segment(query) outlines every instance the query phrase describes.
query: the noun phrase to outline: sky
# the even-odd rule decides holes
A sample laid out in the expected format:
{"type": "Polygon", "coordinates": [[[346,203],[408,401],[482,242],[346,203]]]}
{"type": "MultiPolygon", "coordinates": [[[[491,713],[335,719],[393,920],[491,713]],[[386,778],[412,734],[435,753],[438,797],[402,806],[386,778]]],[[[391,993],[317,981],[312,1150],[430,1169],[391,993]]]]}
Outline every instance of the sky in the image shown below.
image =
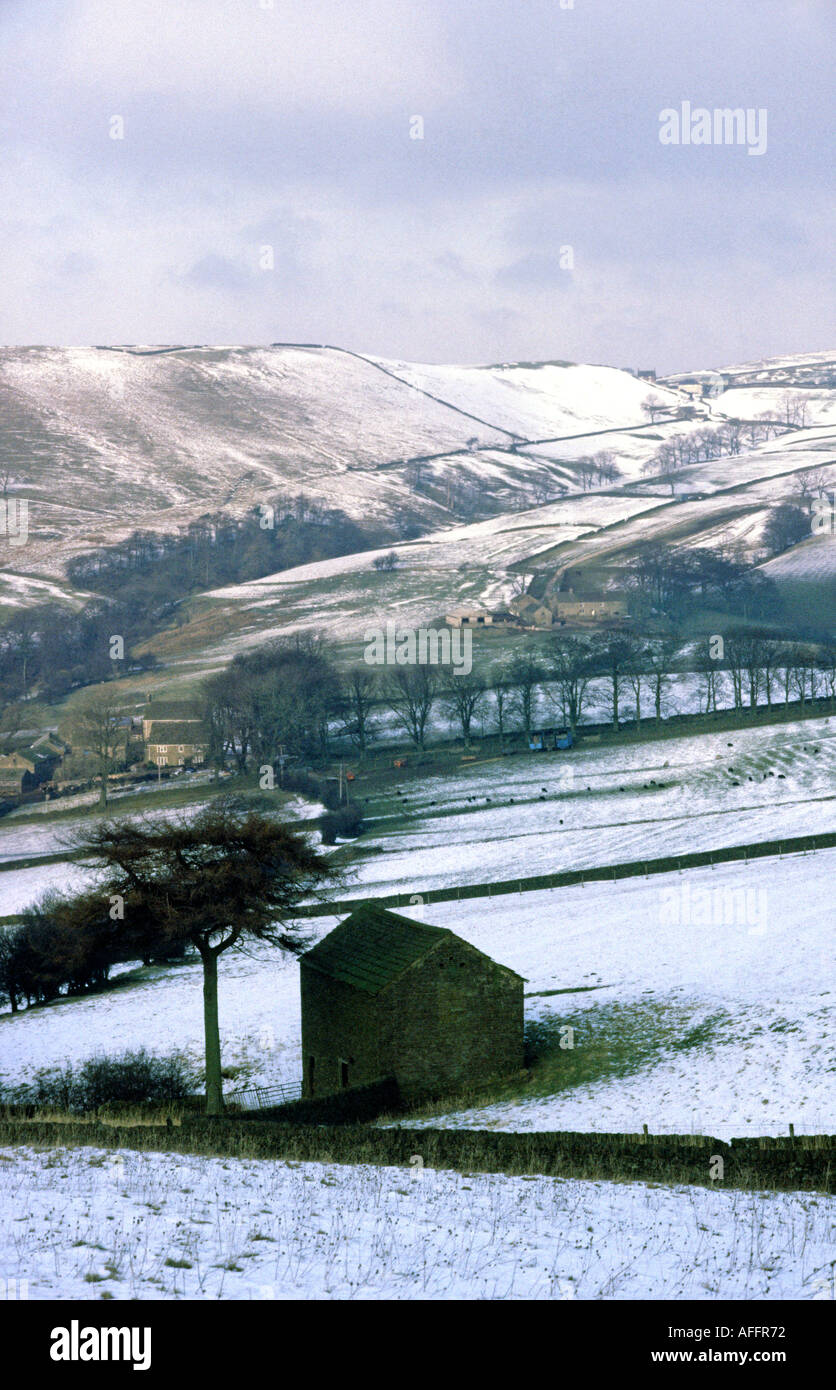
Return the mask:
{"type": "Polygon", "coordinates": [[[386,357],[429,362],[584,361],[674,371],[833,348],[834,128],[832,90],[836,5],[830,0],[317,0],[0,0],[0,342],[8,344],[324,342],[386,357]],[[745,144],[662,144],[660,114],[693,108],[765,111],[766,149],[754,155],[745,144]]]}

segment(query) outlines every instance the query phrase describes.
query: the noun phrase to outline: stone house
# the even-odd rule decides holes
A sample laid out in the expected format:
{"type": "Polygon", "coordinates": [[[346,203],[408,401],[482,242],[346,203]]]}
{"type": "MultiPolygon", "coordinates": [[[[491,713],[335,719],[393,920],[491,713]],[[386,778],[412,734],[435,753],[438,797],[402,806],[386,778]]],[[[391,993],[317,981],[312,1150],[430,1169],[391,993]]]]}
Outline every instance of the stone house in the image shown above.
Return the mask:
{"type": "Polygon", "coordinates": [[[146,761],[162,767],[184,766],[187,761],[197,765],[206,761],[209,745],[209,733],[204,720],[202,709],[198,701],[174,701],[156,700],[149,695],[142,716],[142,732],[146,761]]]}
{"type": "Polygon", "coordinates": [[[628,615],[628,604],[625,596],[607,593],[576,592],[572,589],[557,592],[552,598],[551,605],[555,618],[560,621],[576,621],[599,622],[628,615]]]}
{"type": "Polygon", "coordinates": [[[545,628],[552,627],[554,616],[550,606],[529,594],[522,594],[512,599],[509,605],[510,610],[524,625],[545,628]]]}
{"type": "Polygon", "coordinates": [[[146,760],[160,767],[171,767],[184,766],[187,762],[197,765],[204,763],[208,754],[209,740],[208,731],[200,721],[177,722],[173,721],[154,722],[150,722],[145,742],[146,760]]]}
{"type": "Polygon", "coordinates": [[[0,755],[0,793],[8,795],[19,795],[35,786],[37,779],[35,760],[17,751],[11,753],[0,755]]]}
{"type": "Polygon", "coordinates": [[[360,906],[300,960],[302,1019],[303,1095],[309,1099],[393,1077],[404,1096],[441,1094],[518,1071],[523,1067],[523,979],[447,930],[408,919],[370,902],[360,906]]]}

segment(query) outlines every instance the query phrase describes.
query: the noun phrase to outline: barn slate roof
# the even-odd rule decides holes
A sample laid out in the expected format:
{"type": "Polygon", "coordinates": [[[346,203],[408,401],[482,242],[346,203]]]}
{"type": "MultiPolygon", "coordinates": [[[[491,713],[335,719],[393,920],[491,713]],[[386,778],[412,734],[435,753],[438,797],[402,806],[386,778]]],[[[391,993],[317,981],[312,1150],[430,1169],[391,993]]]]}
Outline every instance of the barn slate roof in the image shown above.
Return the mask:
{"type": "Polygon", "coordinates": [[[448,930],[413,921],[371,902],[359,906],[325,938],[301,957],[303,963],[332,978],[373,994],[377,994],[452,933],[448,930]]]}
{"type": "MultiPolygon", "coordinates": [[[[414,921],[372,902],[360,904],[325,938],[300,958],[303,963],[330,977],[376,995],[445,939],[461,940],[448,929],[414,921]]],[[[512,975],[517,973],[492,959],[496,969],[512,975]]],[[[485,954],[463,942],[477,957],[485,954]]]]}

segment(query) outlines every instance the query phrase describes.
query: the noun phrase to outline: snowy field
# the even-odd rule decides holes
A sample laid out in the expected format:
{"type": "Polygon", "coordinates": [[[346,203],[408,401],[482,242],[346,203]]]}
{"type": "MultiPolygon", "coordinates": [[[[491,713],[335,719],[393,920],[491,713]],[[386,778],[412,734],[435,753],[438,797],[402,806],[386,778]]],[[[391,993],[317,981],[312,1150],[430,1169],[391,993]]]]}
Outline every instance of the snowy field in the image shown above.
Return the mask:
{"type": "MultiPolygon", "coordinates": [[[[445,1118],[444,1123],[483,1128],[636,1131],[646,1122],[652,1132],[703,1133],[726,1139],[747,1134],[785,1134],[791,1121],[799,1132],[833,1132],[836,1113],[836,1044],[833,1025],[834,945],[831,902],[836,850],[813,854],[549,891],[408,908],[408,914],[449,929],[526,977],[526,1017],[575,1026],[577,1048],[599,1041],[614,1024],[627,1030],[638,1060],[625,1076],[606,1074],[547,1096],[520,1095],[516,1101],[445,1118]]],[[[107,992],[0,1017],[0,1085],[20,1084],[36,1070],[100,1053],[143,1047],[164,1054],[178,1049],[199,1065],[202,1054],[201,970],[198,963],[135,970],[107,992]]],[[[226,955],[220,962],[220,1018],[224,1065],[235,1070],[226,1087],[298,1081],[301,1074],[298,967],[278,952],[262,948],[249,955],[226,955]]],[[[334,927],[334,918],[311,924],[317,937],[334,927]]]]}
{"type": "MultiPolygon", "coordinates": [[[[462,767],[460,775],[404,777],[396,820],[371,825],[357,845],[362,856],[351,896],[420,892],[459,883],[487,882],[773,839],[836,830],[836,717],[712,734],[702,734],[613,748],[585,744],[570,752],[510,757],[462,767]]],[[[356,793],[362,804],[362,779],[356,793]]]]}
{"type": "Polygon", "coordinates": [[[762,567],[765,574],[774,581],[799,580],[817,583],[832,579],[836,573],[836,534],[827,533],[815,536],[768,562],[762,567]]]}
{"type": "MultiPolygon", "coordinates": [[[[458,773],[404,777],[395,815],[390,792],[384,802],[366,797],[362,773],[355,784],[355,795],[370,818],[367,832],[356,843],[358,858],[348,896],[424,891],[430,888],[526,876],[836,829],[836,716],[720,733],[706,733],[618,747],[585,744],[572,751],[534,756],[527,753],[463,765],[458,773]]],[[[18,824],[10,817],[0,824],[0,861],[58,854],[88,821],[69,817],[56,823],[18,824]]],[[[80,886],[85,875],[78,866],[58,863],[0,872],[0,917],[19,913],[47,888],[80,886]]],[[[699,703],[695,677],[675,677],[665,702],[668,709],[694,709],[699,703]]],[[[304,821],[321,813],[322,806],[295,798],[287,804],[288,813],[304,821]]],[[[560,719],[546,689],[537,711],[537,720],[547,727],[560,719]]],[[[590,699],[587,718],[607,719],[604,689],[590,699]]],[[[391,717],[381,730],[394,738],[397,732],[391,717]]],[[[624,695],[623,714],[630,713],[630,696],[624,695]]],[[[448,732],[440,718],[435,733],[448,732]]],[[[489,709],[483,726],[493,727],[489,709]]]]}
{"type": "Polygon", "coordinates": [[[39,1151],[11,1148],[0,1150],[0,1266],[6,1279],[25,1282],[29,1299],[291,1299],[813,1299],[826,1297],[830,1286],[835,1199],[813,1193],[757,1193],[425,1170],[243,1160],[85,1149],[39,1151]]]}

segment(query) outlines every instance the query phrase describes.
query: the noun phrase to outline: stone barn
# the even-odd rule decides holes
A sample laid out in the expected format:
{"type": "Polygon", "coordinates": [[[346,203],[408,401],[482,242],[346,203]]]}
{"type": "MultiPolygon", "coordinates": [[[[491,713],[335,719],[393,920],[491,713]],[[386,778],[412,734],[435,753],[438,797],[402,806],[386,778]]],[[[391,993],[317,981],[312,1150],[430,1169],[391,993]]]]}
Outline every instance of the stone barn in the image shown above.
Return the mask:
{"type": "Polygon", "coordinates": [[[303,1095],[310,1099],[394,1076],[402,1095],[412,1096],[450,1091],[520,1070],[523,1066],[524,980],[509,968],[499,964],[450,931],[411,920],[371,903],[361,905],[300,960],[302,1017],[303,1095]]]}

